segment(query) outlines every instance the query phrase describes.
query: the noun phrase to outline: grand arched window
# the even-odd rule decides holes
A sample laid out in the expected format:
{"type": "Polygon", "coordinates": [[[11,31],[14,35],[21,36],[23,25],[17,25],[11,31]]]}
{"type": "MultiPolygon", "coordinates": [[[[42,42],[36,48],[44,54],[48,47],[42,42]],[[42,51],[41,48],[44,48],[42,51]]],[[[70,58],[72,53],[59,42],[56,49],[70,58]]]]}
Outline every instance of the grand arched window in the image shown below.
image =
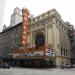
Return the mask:
{"type": "Polygon", "coordinates": [[[45,38],[43,34],[38,34],[35,39],[35,45],[38,49],[40,46],[44,46],[45,42],[45,38]]]}

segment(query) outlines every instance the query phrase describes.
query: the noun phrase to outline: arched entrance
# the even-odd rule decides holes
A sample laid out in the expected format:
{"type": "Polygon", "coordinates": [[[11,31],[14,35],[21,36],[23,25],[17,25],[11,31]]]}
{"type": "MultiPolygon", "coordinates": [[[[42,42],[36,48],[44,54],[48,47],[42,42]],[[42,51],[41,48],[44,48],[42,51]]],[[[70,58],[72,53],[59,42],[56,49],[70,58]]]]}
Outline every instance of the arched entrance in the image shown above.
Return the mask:
{"type": "Polygon", "coordinates": [[[45,37],[43,33],[38,34],[35,38],[35,47],[38,48],[42,46],[44,46],[45,42],[45,37]]]}

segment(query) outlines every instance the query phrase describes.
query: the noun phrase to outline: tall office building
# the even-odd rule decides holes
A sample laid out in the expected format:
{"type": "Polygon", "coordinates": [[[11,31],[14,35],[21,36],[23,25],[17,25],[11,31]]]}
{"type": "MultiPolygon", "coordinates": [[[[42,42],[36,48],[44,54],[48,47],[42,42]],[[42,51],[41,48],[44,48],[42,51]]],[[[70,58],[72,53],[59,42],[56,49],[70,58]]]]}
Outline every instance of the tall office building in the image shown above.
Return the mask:
{"type": "Polygon", "coordinates": [[[11,19],[10,26],[13,26],[21,22],[22,22],[22,18],[21,11],[17,6],[14,10],[13,14],[11,15],[11,19]]]}

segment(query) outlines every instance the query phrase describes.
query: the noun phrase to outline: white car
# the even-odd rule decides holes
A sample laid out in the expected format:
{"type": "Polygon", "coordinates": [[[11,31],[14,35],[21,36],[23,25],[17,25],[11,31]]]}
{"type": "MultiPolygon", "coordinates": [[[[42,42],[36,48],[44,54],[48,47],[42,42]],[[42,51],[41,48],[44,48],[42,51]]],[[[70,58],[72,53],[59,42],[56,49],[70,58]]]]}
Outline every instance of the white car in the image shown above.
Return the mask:
{"type": "Polygon", "coordinates": [[[64,64],[64,68],[71,68],[71,65],[70,64],[66,64],[65,66],[64,64]]]}
{"type": "Polygon", "coordinates": [[[75,64],[74,65],[73,63],[72,68],[75,68],[75,64]]]}

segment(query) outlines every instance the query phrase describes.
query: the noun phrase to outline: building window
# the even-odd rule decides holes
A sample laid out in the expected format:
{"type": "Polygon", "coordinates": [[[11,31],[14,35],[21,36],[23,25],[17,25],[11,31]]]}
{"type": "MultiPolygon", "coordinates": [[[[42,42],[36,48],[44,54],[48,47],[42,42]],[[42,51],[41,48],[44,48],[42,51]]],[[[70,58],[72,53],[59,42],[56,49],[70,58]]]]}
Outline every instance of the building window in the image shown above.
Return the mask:
{"type": "Polygon", "coordinates": [[[61,46],[61,55],[63,55],[63,50],[61,46]]]}
{"type": "Polygon", "coordinates": [[[44,46],[45,40],[45,38],[43,34],[38,34],[35,39],[35,43],[37,49],[38,48],[41,46],[44,46]]]}
{"type": "Polygon", "coordinates": [[[59,22],[59,26],[61,29],[61,24],[59,22]]]}
{"type": "Polygon", "coordinates": [[[64,54],[65,57],[65,48],[63,48],[64,54]]]}
{"type": "Polygon", "coordinates": [[[66,52],[66,57],[67,55],[67,49],[65,50],[66,52]]]}
{"type": "Polygon", "coordinates": [[[56,20],[56,24],[58,24],[58,20],[56,20]]]}

